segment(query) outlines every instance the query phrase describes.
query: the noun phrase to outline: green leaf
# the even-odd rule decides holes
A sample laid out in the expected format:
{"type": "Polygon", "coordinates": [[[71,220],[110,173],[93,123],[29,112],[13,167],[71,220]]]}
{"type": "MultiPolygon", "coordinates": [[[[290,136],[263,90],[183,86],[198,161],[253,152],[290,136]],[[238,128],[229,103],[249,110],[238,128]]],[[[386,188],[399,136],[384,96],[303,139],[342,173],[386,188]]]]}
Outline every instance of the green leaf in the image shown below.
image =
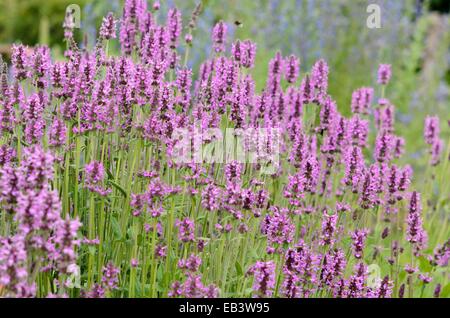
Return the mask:
{"type": "Polygon", "coordinates": [[[95,255],[96,251],[96,247],[91,245],[89,247],[88,245],[88,250],[89,254],[94,255],[95,255]]]}
{"type": "Polygon", "coordinates": [[[134,240],[136,237],[136,240],[139,233],[139,226],[136,224],[128,228],[127,232],[128,236],[134,240]]]}
{"type": "Polygon", "coordinates": [[[238,275],[238,276],[242,276],[243,274],[243,272],[242,267],[238,261],[236,261],[235,264],[236,271],[238,275]]]}
{"type": "Polygon", "coordinates": [[[404,280],[406,275],[406,272],[405,271],[401,271],[399,274],[399,280],[400,282],[404,280]]]}
{"type": "Polygon", "coordinates": [[[114,177],[110,170],[108,169],[106,169],[106,172],[108,176],[110,179],[114,179],[114,177]]]}
{"type": "Polygon", "coordinates": [[[123,194],[124,197],[127,197],[127,192],[119,185],[113,181],[112,180],[108,180],[109,183],[123,194]]]}
{"type": "Polygon", "coordinates": [[[164,292],[165,290],[164,286],[158,283],[157,283],[156,287],[156,291],[160,293],[164,292]]]}
{"type": "Polygon", "coordinates": [[[420,256],[419,259],[419,267],[422,272],[431,272],[432,268],[432,266],[429,262],[424,256],[420,256]]]}
{"type": "Polygon", "coordinates": [[[250,249],[250,253],[253,259],[259,259],[258,253],[257,253],[256,249],[250,249]]]}
{"type": "Polygon", "coordinates": [[[447,298],[450,294],[450,283],[448,283],[442,290],[440,296],[442,298],[447,298]]]}
{"type": "Polygon", "coordinates": [[[252,294],[253,290],[253,288],[247,288],[245,291],[245,295],[252,294]]]}
{"type": "Polygon", "coordinates": [[[115,239],[120,240],[122,239],[122,235],[119,223],[118,222],[115,218],[111,218],[112,227],[115,237],[115,239]]]}
{"type": "Polygon", "coordinates": [[[163,270],[162,266],[160,266],[157,271],[157,280],[160,281],[162,280],[163,276],[164,272],[163,274],[163,270]]]}

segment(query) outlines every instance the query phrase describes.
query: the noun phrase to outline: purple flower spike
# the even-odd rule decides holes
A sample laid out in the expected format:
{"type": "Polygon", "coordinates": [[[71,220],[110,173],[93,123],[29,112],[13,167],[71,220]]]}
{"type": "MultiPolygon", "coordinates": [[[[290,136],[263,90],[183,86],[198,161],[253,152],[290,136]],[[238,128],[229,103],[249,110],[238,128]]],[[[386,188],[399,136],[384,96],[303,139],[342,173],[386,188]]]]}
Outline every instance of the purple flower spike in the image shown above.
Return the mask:
{"type": "Polygon", "coordinates": [[[85,166],[86,178],[86,183],[90,185],[94,185],[98,184],[102,182],[104,178],[104,172],[105,174],[104,168],[101,162],[95,161],[91,162],[85,166]]]}
{"type": "Polygon", "coordinates": [[[275,264],[273,261],[265,262],[258,261],[249,269],[248,273],[253,275],[254,277],[253,289],[255,297],[268,297],[272,296],[275,285],[275,264]]]}
{"type": "Polygon", "coordinates": [[[387,85],[389,82],[391,78],[392,74],[391,65],[387,64],[381,64],[379,65],[378,74],[378,83],[382,85],[387,85]]]}
{"type": "Polygon", "coordinates": [[[202,205],[206,210],[211,211],[215,211],[219,208],[220,204],[220,197],[221,193],[220,188],[219,188],[212,184],[208,184],[202,192],[202,205]]]}
{"type": "Polygon", "coordinates": [[[103,269],[103,273],[102,282],[104,285],[106,289],[113,290],[118,288],[119,278],[118,279],[120,271],[119,268],[115,267],[113,263],[109,261],[103,269]]]}
{"type": "Polygon", "coordinates": [[[320,245],[333,245],[335,241],[334,235],[335,237],[335,235],[338,217],[339,216],[335,213],[330,215],[326,209],[323,210],[322,227],[321,238],[320,245]]]}
{"type": "Polygon", "coordinates": [[[215,25],[213,29],[213,33],[212,37],[215,51],[217,53],[224,52],[225,50],[226,39],[227,33],[227,25],[222,20],[215,25]]]}
{"type": "Polygon", "coordinates": [[[294,55],[290,55],[287,59],[286,63],[285,64],[286,69],[285,72],[285,76],[288,83],[295,83],[299,75],[300,64],[300,60],[294,55]]]}
{"type": "Polygon", "coordinates": [[[55,118],[52,124],[49,139],[50,146],[51,145],[56,147],[64,145],[66,140],[66,133],[67,129],[64,123],[64,121],[58,118],[55,118]]]}
{"type": "Polygon", "coordinates": [[[314,86],[318,91],[319,95],[323,95],[326,94],[328,87],[328,74],[329,70],[328,65],[325,61],[326,60],[318,60],[313,66],[311,76],[312,82],[314,86]]]}
{"type": "Polygon", "coordinates": [[[373,88],[363,87],[353,92],[352,97],[351,109],[354,114],[368,114],[372,101],[374,93],[374,92],[373,88]]]}
{"type": "Polygon", "coordinates": [[[99,33],[101,38],[107,40],[116,38],[116,24],[117,22],[114,17],[112,12],[109,12],[103,19],[100,29],[99,33]]]}
{"type": "Polygon", "coordinates": [[[408,214],[407,219],[407,241],[414,244],[420,242],[425,234],[422,225],[421,207],[420,198],[420,194],[414,190],[411,195],[408,214]]]}
{"type": "Polygon", "coordinates": [[[169,10],[167,18],[167,21],[171,44],[171,48],[176,48],[181,33],[182,27],[181,14],[178,9],[174,8],[169,10]]]}
{"type": "Polygon", "coordinates": [[[367,229],[364,229],[360,230],[356,230],[356,231],[352,233],[351,237],[353,242],[352,246],[353,248],[353,252],[356,259],[361,259],[363,255],[364,245],[368,234],[368,230],[367,229]]]}
{"type": "Polygon", "coordinates": [[[438,137],[440,132],[439,122],[439,118],[436,116],[427,116],[425,120],[425,126],[424,133],[425,139],[428,144],[432,143],[434,139],[438,137]]]}
{"type": "Polygon", "coordinates": [[[190,242],[194,242],[195,238],[195,226],[194,221],[188,218],[184,218],[183,220],[177,220],[176,224],[175,224],[178,229],[178,236],[179,240],[185,243],[190,242]]]}

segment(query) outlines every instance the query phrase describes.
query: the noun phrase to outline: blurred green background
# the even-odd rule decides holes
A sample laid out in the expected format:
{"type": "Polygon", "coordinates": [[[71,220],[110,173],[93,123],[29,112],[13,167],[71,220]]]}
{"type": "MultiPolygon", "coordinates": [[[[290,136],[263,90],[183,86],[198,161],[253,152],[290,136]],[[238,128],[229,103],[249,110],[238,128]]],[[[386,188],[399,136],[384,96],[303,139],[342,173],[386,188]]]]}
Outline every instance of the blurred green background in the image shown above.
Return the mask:
{"type": "MultiPolygon", "coordinates": [[[[158,21],[163,24],[168,8],[178,6],[183,13],[183,22],[187,22],[197,2],[203,2],[203,10],[194,35],[193,48],[189,65],[196,71],[201,62],[211,54],[210,29],[221,18],[229,24],[229,38],[253,39],[258,44],[257,63],[253,73],[258,89],[264,85],[267,72],[267,63],[279,49],[284,55],[295,54],[301,58],[301,71],[307,73],[314,61],[320,58],[326,59],[330,66],[330,93],[337,100],[341,113],[349,115],[352,90],[363,86],[375,86],[378,63],[389,63],[393,65],[393,83],[388,87],[387,96],[397,107],[397,131],[407,139],[408,162],[423,158],[424,146],[421,137],[424,117],[427,113],[440,115],[443,126],[448,118],[450,87],[450,26],[449,13],[450,1],[446,0],[262,0],[230,0],[226,1],[206,0],[162,0],[158,21]],[[382,26],[379,30],[366,28],[367,6],[373,3],[380,5],[382,26]],[[243,23],[239,28],[234,24],[235,20],[243,23]]],[[[53,58],[61,58],[64,46],[62,25],[66,7],[73,3],[81,6],[81,29],[75,32],[79,45],[93,46],[103,15],[112,10],[118,18],[121,14],[122,0],[0,0],[0,53],[8,59],[10,45],[17,41],[28,45],[45,44],[51,46],[53,58]]],[[[450,138],[444,132],[443,138],[450,138]]],[[[148,1],[150,7],[154,1],[148,1]]]]}

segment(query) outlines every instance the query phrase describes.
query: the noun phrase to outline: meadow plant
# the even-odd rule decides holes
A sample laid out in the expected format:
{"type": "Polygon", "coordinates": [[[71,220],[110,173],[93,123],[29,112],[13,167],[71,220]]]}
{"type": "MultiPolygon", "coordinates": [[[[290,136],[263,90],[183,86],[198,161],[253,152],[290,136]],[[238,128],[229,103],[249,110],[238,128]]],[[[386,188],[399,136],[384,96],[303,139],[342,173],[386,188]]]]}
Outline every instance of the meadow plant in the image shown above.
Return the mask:
{"type": "Polygon", "coordinates": [[[227,22],[219,21],[211,31],[212,51],[200,67],[197,78],[186,65],[200,8],[196,8],[188,25],[184,26],[179,9],[170,8],[164,23],[158,24],[159,2],[148,8],[144,0],[126,0],[120,20],[110,12],[103,20],[95,47],[91,50],[79,48],[67,23],[65,61],[53,61],[48,47],[28,48],[20,44],[13,46],[11,79],[6,64],[1,63],[0,108],[0,295],[6,297],[343,297],[447,297],[450,291],[448,267],[450,252],[448,217],[450,184],[443,176],[448,174],[450,145],[440,139],[440,118],[427,117],[423,135],[429,147],[428,185],[421,194],[412,182],[413,168],[400,163],[406,141],[395,132],[395,109],[387,94],[392,74],[391,65],[381,64],[378,70],[378,87],[359,87],[351,94],[351,117],[344,117],[328,92],[330,67],[321,58],[302,76],[300,57],[277,52],[269,64],[265,87],[257,92],[252,74],[257,48],[251,40],[229,41],[227,22]],[[120,55],[109,53],[110,41],[120,41],[120,55]],[[374,265],[380,270],[378,276],[370,272],[374,265]],[[231,129],[231,134],[222,142],[223,133],[231,129]],[[187,150],[187,156],[179,157],[181,150],[187,150]]]}

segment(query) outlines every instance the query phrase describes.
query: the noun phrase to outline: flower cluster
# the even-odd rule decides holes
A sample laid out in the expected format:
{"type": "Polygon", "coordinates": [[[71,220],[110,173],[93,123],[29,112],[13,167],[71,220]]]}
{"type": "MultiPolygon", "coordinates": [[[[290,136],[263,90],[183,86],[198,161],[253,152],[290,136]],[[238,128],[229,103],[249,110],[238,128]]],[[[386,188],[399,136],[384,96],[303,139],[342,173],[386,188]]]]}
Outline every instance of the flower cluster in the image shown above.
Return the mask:
{"type": "MultiPolygon", "coordinates": [[[[267,78],[255,78],[256,44],[248,39],[228,42],[234,28],[221,20],[211,30],[212,50],[197,72],[187,64],[189,49],[195,49],[194,31],[202,6],[196,7],[186,27],[179,9],[171,8],[163,19],[158,0],[149,8],[145,0],[126,0],[120,20],[110,13],[103,19],[94,49],[79,49],[74,36],[75,29],[67,17],[64,25],[67,48],[62,61],[53,61],[48,47],[28,48],[20,43],[12,47],[10,79],[7,67],[0,63],[0,266],[0,297],[79,297],[120,297],[214,297],[218,296],[380,298],[404,295],[405,289],[413,296],[418,282],[425,289],[434,284],[434,295],[440,295],[443,281],[435,268],[448,266],[450,246],[442,213],[448,201],[435,197],[447,188],[441,183],[423,190],[412,182],[413,169],[405,155],[406,140],[396,134],[396,106],[386,97],[392,76],[392,66],[384,63],[378,67],[378,87],[361,86],[352,93],[349,105],[340,105],[331,94],[331,67],[322,58],[300,73],[300,57],[278,50],[267,65],[267,78]],[[223,146],[217,132],[227,132],[233,130],[223,146]],[[371,264],[383,264],[376,278],[371,271],[371,264]],[[426,273],[416,269],[419,263],[422,270],[427,259],[432,269],[426,273]],[[241,147],[253,155],[243,156],[236,150],[241,147]],[[437,233],[429,241],[426,229],[437,233]],[[185,149],[188,160],[178,160],[185,149]]],[[[430,149],[433,178],[447,175],[448,162],[441,160],[444,149],[438,116],[425,118],[424,140],[430,149]]]]}
{"type": "Polygon", "coordinates": [[[22,159],[17,167],[11,162],[5,164],[0,170],[0,200],[5,211],[16,221],[10,224],[10,236],[2,237],[0,245],[0,276],[7,296],[28,297],[36,296],[36,287],[33,281],[39,273],[52,271],[61,279],[61,283],[65,284],[70,268],[76,264],[77,260],[76,248],[80,245],[77,233],[82,224],[76,219],[64,218],[61,209],[61,203],[57,192],[51,189],[51,184],[54,174],[53,168],[54,158],[49,152],[45,152],[39,145],[23,149],[22,159]]]}

